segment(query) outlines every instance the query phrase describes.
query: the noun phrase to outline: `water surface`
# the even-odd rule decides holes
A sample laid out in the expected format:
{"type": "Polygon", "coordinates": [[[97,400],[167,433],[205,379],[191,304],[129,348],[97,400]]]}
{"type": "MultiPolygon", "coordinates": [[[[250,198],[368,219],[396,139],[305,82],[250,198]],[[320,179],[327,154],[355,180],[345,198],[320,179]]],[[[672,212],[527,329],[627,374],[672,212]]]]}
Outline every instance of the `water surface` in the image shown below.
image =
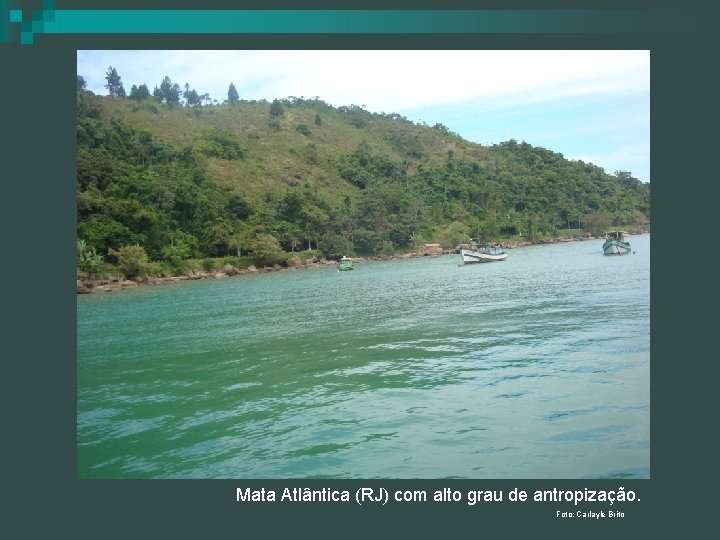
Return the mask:
{"type": "Polygon", "coordinates": [[[460,255],[357,264],[351,273],[322,268],[178,283],[77,297],[77,449],[79,478],[122,478],[649,478],[650,452],[650,236],[630,236],[634,254],[604,257],[599,240],[513,249],[505,262],[460,266],[460,255]]]}

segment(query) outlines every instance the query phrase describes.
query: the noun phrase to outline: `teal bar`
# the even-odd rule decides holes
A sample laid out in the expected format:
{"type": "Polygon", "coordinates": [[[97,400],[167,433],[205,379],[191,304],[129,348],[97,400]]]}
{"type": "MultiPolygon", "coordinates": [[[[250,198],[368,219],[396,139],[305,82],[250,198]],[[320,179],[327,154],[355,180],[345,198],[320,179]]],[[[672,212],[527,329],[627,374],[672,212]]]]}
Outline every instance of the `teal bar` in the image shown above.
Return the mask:
{"type": "Polygon", "coordinates": [[[53,21],[45,22],[43,34],[246,34],[290,33],[311,34],[342,33],[519,33],[583,33],[674,32],[678,30],[678,15],[669,11],[614,10],[610,11],[547,11],[410,10],[287,10],[283,11],[271,10],[56,10],[53,21]]]}

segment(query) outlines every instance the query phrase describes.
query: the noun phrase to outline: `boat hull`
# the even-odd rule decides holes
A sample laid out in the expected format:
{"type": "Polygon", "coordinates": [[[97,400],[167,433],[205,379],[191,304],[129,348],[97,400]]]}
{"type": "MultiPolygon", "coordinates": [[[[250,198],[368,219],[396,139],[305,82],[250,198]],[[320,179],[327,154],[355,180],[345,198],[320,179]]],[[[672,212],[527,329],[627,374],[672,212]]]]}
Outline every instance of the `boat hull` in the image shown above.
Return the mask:
{"type": "Polygon", "coordinates": [[[627,254],[631,251],[631,247],[629,243],[615,240],[607,240],[603,245],[603,250],[605,255],[622,255],[627,254]]]}
{"type": "Polygon", "coordinates": [[[461,252],[463,259],[463,263],[467,264],[470,263],[484,263],[501,261],[507,259],[507,253],[502,252],[494,254],[482,252],[483,251],[467,250],[463,249],[461,252]]]}

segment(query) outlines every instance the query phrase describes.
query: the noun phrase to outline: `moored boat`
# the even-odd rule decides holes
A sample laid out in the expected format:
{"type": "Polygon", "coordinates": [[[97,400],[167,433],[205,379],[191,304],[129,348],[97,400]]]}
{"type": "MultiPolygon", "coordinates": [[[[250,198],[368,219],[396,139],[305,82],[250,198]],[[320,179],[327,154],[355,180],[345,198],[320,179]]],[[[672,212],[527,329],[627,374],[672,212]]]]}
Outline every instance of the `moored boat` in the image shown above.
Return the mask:
{"type": "Polygon", "coordinates": [[[629,253],[631,249],[630,243],[625,240],[625,232],[621,231],[606,232],[606,239],[603,245],[603,251],[605,255],[623,255],[629,253]]]}
{"type": "Polygon", "coordinates": [[[338,271],[344,271],[353,270],[353,261],[352,259],[345,256],[344,256],[339,260],[338,265],[338,271]]]}
{"type": "Polygon", "coordinates": [[[501,261],[506,259],[508,255],[500,246],[492,246],[486,243],[481,246],[478,246],[471,249],[461,249],[462,258],[464,264],[473,263],[481,263],[501,261]]]}

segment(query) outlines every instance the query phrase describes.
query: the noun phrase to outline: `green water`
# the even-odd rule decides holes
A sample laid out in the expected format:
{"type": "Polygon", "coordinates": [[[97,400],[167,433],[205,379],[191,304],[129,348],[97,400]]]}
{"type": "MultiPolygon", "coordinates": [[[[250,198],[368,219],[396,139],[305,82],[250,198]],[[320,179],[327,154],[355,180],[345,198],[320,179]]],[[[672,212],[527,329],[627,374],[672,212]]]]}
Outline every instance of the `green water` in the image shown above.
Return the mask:
{"type": "Polygon", "coordinates": [[[505,262],[460,266],[460,255],[356,264],[352,273],[321,268],[171,284],[77,297],[77,443],[78,477],[99,478],[646,478],[650,477],[650,236],[630,236],[634,254],[611,257],[602,255],[601,240],[513,249],[505,262]]]}

